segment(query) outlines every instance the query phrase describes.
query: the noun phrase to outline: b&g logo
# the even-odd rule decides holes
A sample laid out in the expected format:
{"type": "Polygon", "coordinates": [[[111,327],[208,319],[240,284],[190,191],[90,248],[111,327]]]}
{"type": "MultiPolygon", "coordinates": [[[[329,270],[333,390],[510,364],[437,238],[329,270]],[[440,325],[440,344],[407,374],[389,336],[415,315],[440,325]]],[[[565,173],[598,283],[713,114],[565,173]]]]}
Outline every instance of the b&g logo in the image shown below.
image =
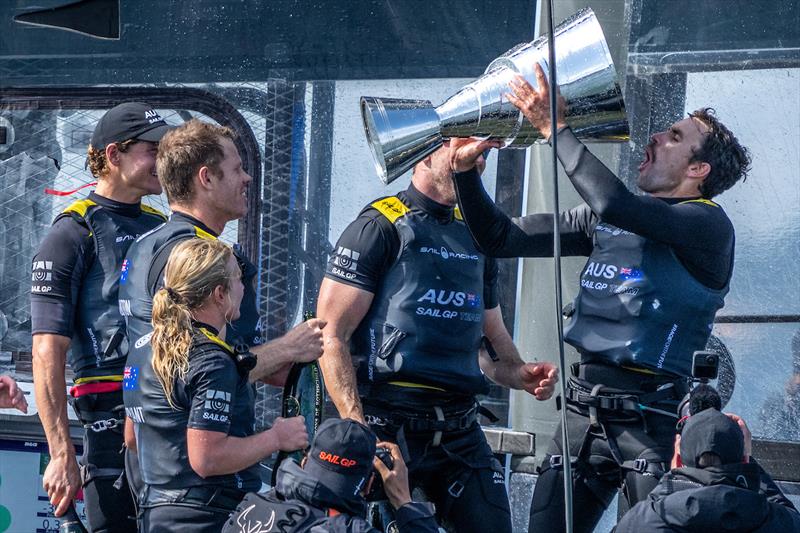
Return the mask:
{"type": "Polygon", "coordinates": [[[231,395],[229,392],[213,390],[214,389],[208,389],[206,395],[206,399],[204,405],[205,409],[228,414],[230,405],[231,395]]]}
{"type": "Polygon", "coordinates": [[[360,253],[341,246],[337,248],[336,256],[333,260],[333,264],[338,266],[346,270],[355,271],[357,270],[358,259],[360,255],[360,253]]]}

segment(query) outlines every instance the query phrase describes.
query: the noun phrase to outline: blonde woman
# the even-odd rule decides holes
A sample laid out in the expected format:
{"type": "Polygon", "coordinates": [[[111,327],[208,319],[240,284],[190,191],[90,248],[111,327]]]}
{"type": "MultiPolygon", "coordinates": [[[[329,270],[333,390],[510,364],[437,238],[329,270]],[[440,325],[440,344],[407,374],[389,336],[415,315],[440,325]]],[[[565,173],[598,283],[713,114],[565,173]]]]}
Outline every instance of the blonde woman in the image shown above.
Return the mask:
{"type": "Polygon", "coordinates": [[[216,240],[192,239],[177,245],[170,255],[165,272],[165,287],[157,292],[153,301],[152,319],[154,330],[149,341],[152,351],[152,364],[128,369],[126,397],[134,397],[137,412],[128,411],[128,416],[134,419],[140,465],[145,487],[139,499],[143,509],[142,528],[149,533],[186,530],[197,532],[219,532],[231,512],[247,491],[258,491],[261,486],[258,461],[278,450],[295,450],[307,447],[308,439],[302,417],[286,419],[278,418],[270,430],[254,434],[254,403],[246,369],[237,366],[234,351],[224,340],[226,325],[238,317],[243,291],[240,269],[230,247],[216,240]]]}

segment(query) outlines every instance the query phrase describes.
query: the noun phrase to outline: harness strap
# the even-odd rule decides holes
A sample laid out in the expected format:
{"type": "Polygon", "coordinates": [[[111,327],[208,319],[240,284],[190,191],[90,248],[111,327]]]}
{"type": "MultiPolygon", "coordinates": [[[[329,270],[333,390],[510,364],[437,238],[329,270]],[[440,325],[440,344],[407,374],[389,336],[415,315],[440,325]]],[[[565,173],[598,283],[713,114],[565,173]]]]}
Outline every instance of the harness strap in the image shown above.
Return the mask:
{"type": "Polygon", "coordinates": [[[478,413],[482,412],[477,403],[466,410],[446,414],[441,406],[432,406],[433,417],[422,413],[417,413],[402,411],[394,411],[376,406],[370,406],[370,413],[364,415],[370,425],[402,427],[413,433],[430,432],[450,432],[468,429],[477,421],[478,413]],[[437,407],[441,412],[437,412],[437,407]]]}
{"type": "Polygon", "coordinates": [[[655,391],[648,393],[636,394],[620,391],[610,390],[603,385],[600,390],[596,384],[590,389],[582,384],[575,378],[570,378],[567,383],[567,404],[576,405],[589,410],[590,418],[593,411],[597,416],[597,409],[602,409],[606,411],[625,411],[634,413],[644,421],[643,411],[649,411],[676,418],[678,416],[667,410],[650,407],[649,404],[672,400],[676,399],[676,389],[674,383],[670,383],[655,391]]]}
{"type": "Polygon", "coordinates": [[[122,428],[124,425],[124,419],[111,418],[109,419],[104,419],[96,420],[90,423],[84,424],[83,427],[96,433],[102,432],[108,430],[114,430],[118,428],[122,428]]]}
{"type": "Polygon", "coordinates": [[[99,468],[92,465],[80,465],[80,469],[82,485],[84,488],[93,480],[101,478],[116,478],[114,486],[119,482],[120,476],[124,476],[124,469],[120,468],[99,468]]]}
{"type": "Polygon", "coordinates": [[[464,469],[454,481],[448,486],[447,495],[444,499],[441,512],[442,516],[447,516],[458,498],[462,495],[466,487],[466,484],[473,471],[472,469],[464,469]]]}
{"type": "MultiPolygon", "coordinates": [[[[580,405],[588,410],[590,423],[583,437],[580,448],[576,457],[570,458],[572,465],[581,459],[586,451],[590,436],[601,438],[607,442],[611,456],[619,466],[622,472],[631,471],[644,475],[648,474],[660,478],[666,470],[664,464],[659,462],[651,462],[643,458],[625,461],[615,438],[609,434],[597,409],[621,409],[634,412],[639,415],[643,428],[647,433],[648,427],[642,410],[653,410],[642,404],[644,398],[661,400],[673,397],[675,391],[670,387],[640,396],[621,393],[608,393],[601,395],[605,385],[595,383],[589,393],[585,394],[585,389],[573,379],[569,379],[567,392],[568,403],[580,405]]],[[[550,455],[549,464],[539,469],[539,474],[551,468],[562,468],[564,459],[562,455],[550,455]]],[[[569,442],[561,447],[569,451],[569,442]]],[[[655,410],[661,414],[671,414],[665,411],[655,410]]]]}
{"type": "Polygon", "coordinates": [[[103,358],[108,359],[117,349],[119,347],[126,336],[126,329],[124,325],[122,327],[118,328],[110,339],[103,353],[103,358]]]}
{"type": "Polygon", "coordinates": [[[625,461],[619,466],[624,470],[636,472],[640,474],[650,474],[658,478],[660,478],[665,472],[664,463],[658,462],[651,462],[643,458],[639,458],[634,460],[625,461]]]}
{"type": "MultiPolygon", "coordinates": [[[[443,423],[445,422],[445,418],[444,413],[441,407],[437,405],[433,407],[436,414],[436,420],[443,423]]],[[[432,446],[437,447],[441,444],[442,430],[438,429],[434,434],[432,441],[432,446]]]]}
{"type": "MultiPolygon", "coordinates": [[[[71,391],[73,397],[70,401],[84,429],[97,433],[108,430],[113,430],[118,433],[122,432],[125,420],[124,414],[124,406],[120,405],[116,406],[110,410],[82,410],[74,400],[84,394],[89,394],[89,392],[85,392],[76,395],[71,391]]],[[[116,385],[120,386],[116,390],[121,390],[121,383],[117,382],[111,383],[91,383],[79,386],[82,387],[87,387],[95,385],[116,385]]],[[[77,387],[73,387],[73,391],[77,387]]]]}
{"type": "Polygon", "coordinates": [[[488,419],[492,423],[497,423],[500,419],[489,409],[479,404],[478,403],[477,412],[478,414],[482,415],[488,419]]]}
{"type": "Polygon", "coordinates": [[[590,422],[591,426],[596,427],[601,426],[598,418],[597,411],[597,404],[596,400],[599,393],[603,388],[605,386],[601,384],[596,384],[592,389],[590,394],[590,398],[591,402],[587,403],[589,410],[589,414],[590,422]]]}

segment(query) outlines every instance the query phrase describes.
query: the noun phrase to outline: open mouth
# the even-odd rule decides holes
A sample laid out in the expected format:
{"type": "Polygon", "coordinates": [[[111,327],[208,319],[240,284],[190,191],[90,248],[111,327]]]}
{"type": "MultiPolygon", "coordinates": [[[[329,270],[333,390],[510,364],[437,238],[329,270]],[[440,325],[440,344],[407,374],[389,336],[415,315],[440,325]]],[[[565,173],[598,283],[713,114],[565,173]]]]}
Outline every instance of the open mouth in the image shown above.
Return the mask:
{"type": "Polygon", "coordinates": [[[646,145],[644,152],[644,158],[640,164],[637,170],[641,171],[654,160],[654,156],[651,150],[651,145],[646,145]]]}

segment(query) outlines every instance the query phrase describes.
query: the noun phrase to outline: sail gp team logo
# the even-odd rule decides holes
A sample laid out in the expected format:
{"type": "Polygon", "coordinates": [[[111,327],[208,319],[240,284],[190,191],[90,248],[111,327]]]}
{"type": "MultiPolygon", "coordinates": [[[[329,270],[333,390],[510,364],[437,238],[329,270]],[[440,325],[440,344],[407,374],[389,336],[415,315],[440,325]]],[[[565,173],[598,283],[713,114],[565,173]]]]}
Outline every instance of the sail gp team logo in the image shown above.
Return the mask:
{"type": "Polygon", "coordinates": [[[33,263],[32,274],[32,281],[36,282],[51,281],[52,279],[52,269],[53,265],[52,261],[36,261],[33,263]]]}
{"type": "Polygon", "coordinates": [[[231,393],[224,391],[220,391],[212,389],[208,389],[206,392],[206,397],[204,405],[205,409],[221,413],[228,413],[230,409],[231,393]]]}
{"type": "Polygon", "coordinates": [[[53,290],[53,286],[51,285],[52,279],[53,261],[34,261],[32,264],[32,272],[31,277],[32,281],[31,292],[37,294],[45,294],[49,293],[53,290]]]}
{"type": "Polygon", "coordinates": [[[343,269],[351,271],[356,271],[360,254],[359,252],[340,246],[337,250],[336,255],[333,260],[333,264],[343,269]]]}

